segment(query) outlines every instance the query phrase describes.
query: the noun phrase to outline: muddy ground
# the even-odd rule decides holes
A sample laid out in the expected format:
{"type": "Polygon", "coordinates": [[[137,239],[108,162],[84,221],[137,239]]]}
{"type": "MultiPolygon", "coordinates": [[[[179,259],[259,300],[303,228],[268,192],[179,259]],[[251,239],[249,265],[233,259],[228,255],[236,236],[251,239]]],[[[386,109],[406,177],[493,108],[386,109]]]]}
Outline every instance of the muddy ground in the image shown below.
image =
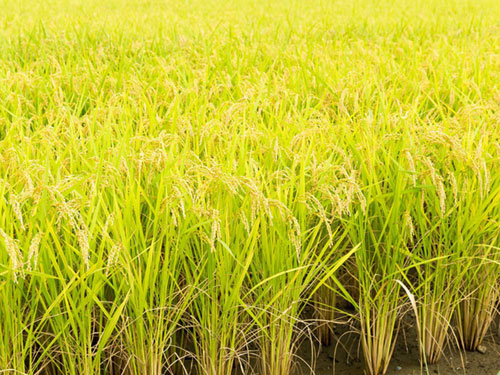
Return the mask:
{"type": "MultiPolygon", "coordinates": [[[[421,368],[419,362],[419,354],[415,329],[409,324],[401,328],[389,368],[388,375],[417,375],[424,374],[457,375],[461,374],[474,375],[500,375],[500,335],[499,322],[497,321],[491,329],[489,334],[484,343],[485,353],[473,352],[461,353],[454,342],[450,342],[445,350],[444,354],[437,365],[430,365],[428,372],[421,368]]],[[[348,327],[339,326],[336,330],[336,342],[328,347],[322,347],[314,346],[316,361],[313,374],[318,375],[363,375],[364,368],[361,349],[359,345],[359,335],[351,331],[348,327]],[[336,349],[335,364],[332,358],[336,349]]],[[[301,348],[301,355],[306,362],[310,362],[311,354],[310,344],[304,343],[301,348]]],[[[297,372],[302,375],[311,374],[307,366],[303,364],[297,372]]]]}

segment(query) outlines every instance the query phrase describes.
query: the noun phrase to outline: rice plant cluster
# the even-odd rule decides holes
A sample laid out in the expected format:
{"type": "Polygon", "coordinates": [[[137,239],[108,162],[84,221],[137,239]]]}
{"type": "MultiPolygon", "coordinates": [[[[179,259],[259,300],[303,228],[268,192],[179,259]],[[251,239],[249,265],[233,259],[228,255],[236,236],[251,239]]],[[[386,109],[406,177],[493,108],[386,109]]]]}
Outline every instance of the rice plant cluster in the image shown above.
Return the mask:
{"type": "Polygon", "coordinates": [[[358,332],[367,375],[383,375],[387,371],[403,315],[411,315],[417,335],[422,366],[439,361],[447,345],[476,351],[494,323],[500,295],[500,5],[494,0],[328,0],[225,1],[219,0],[47,0],[0,0],[0,374],[85,375],[110,374],[297,375],[302,340],[332,344],[338,318],[349,316],[358,332]]]}

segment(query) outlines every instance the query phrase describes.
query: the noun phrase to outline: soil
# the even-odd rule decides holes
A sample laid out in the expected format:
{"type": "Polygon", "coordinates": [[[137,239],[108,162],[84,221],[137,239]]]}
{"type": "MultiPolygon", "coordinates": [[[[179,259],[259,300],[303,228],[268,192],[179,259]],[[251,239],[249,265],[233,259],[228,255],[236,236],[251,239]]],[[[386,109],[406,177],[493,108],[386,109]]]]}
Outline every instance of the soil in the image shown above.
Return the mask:
{"type": "MultiPolygon", "coordinates": [[[[437,365],[429,365],[428,372],[419,365],[419,353],[415,329],[409,325],[401,328],[387,375],[419,375],[423,374],[454,375],[464,374],[471,375],[500,375],[500,322],[496,322],[491,329],[483,344],[486,350],[483,354],[478,352],[470,352],[462,353],[454,342],[449,344],[437,365]]],[[[313,374],[318,375],[364,375],[364,368],[362,352],[359,346],[359,335],[351,331],[345,326],[336,327],[335,341],[330,347],[322,347],[314,346],[316,361],[313,373],[306,365],[302,365],[298,372],[301,375],[313,374]],[[336,349],[335,365],[332,358],[336,349]]],[[[301,356],[305,362],[310,363],[311,357],[311,344],[304,344],[301,348],[301,356]]]]}

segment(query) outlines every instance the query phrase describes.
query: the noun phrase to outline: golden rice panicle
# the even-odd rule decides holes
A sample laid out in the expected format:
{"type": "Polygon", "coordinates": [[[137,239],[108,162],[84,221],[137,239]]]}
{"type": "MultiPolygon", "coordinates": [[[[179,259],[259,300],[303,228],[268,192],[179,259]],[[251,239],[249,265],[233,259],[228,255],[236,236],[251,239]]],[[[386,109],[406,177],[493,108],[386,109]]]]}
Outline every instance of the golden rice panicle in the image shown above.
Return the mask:
{"type": "Polygon", "coordinates": [[[404,214],[404,222],[409,234],[410,239],[413,243],[413,239],[415,234],[415,226],[414,228],[413,220],[409,211],[405,211],[404,214]]]}
{"type": "Polygon", "coordinates": [[[25,227],[23,217],[21,210],[21,205],[18,198],[15,194],[11,194],[9,198],[9,200],[15,215],[19,222],[23,231],[25,230],[25,227]]]}
{"type": "MultiPolygon", "coordinates": [[[[271,206],[277,209],[280,215],[281,219],[285,222],[288,227],[288,234],[295,249],[296,250],[297,258],[300,262],[300,255],[302,247],[301,235],[301,228],[300,224],[297,219],[293,214],[291,210],[282,202],[278,200],[274,199],[266,199],[266,203],[268,206],[269,211],[271,211],[271,206]]],[[[272,225],[273,217],[270,215],[268,215],[272,225]]]]}
{"type": "Polygon", "coordinates": [[[78,214],[76,210],[67,202],[63,200],[62,202],[56,202],[55,205],[57,209],[58,215],[56,224],[60,227],[63,218],[67,219],[72,229],[76,232],[78,231],[79,227],[77,220],[78,214]]]}
{"type": "Polygon", "coordinates": [[[39,247],[43,234],[39,231],[33,238],[30,245],[28,254],[27,267],[28,271],[36,270],[37,268],[38,259],[39,247]]]}
{"type": "Polygon", "coordinates": [[[173,208],[171,208],[170,211],[172,222],[174,226],[175,227],[177,228],[179,224],[179,220],[177,210],[176,210],[173,208]]]}
{"type": "Polygon", "coordinates": [[[90,268],[90,260],[89,245],[87,233],[83,230],[79,230],[77,233],[77,238],[81,251],[82,258],[87,270],[90,268]]]}
{"type": "Polygon", "coordinates": [[[331,217],[335,217],[339,218],[339,217],[343,216],[345,209],[345,203],[341,197],[340,198],[339,189],[333,187],[329,187],[321,186],[320,189],[321,192],[326,195],[331,205],[330,214],[331,217]]]}
{"type": "Polygon", "coordinates": [[[184,218],[186,217],[184,200],[183,197],[183,195],[180,190],[177,186],[173,186],[173,190],[175,193],[175,195],[179,201],[179,205],[182,215],[183,219],[184,218]]]}
{"type": "Polygon", "coordinates": [[[446,194],[442,177],[437,173],[433,163],[428,157],[423,157],[422,160],[428,171],[427,173],[430,174],[431,180],[436,190],[439,200],[440,216],[444,215],[446,211],[446,194]]]}
{"type": "Polygon", "coordinates": [[[90,268],[90,248],[89,241],[90,235],[88,229],[81,219],[80,221],[80,227],[78,228],[76,233],[77,239],[81,252],[82,259],[87,270],[90,268]]]}
{"type": "Polygon", "coordinates": [[[109,237],[109,227],[113,225],[114,221],[114,216],[112,212],[108,217],[103,228],[102,233],[102,238],[109,237]]]}
{"type": "MultiPolygon", "coordinates": [[[[86,225],[83,220],[81,215],[79,211],[72,207],[67,201],[64,200],[55,204],[58,210],[59,215],[57,220],[57,224],[60,225],[62,218],[66,218],[69,222],[72,229],[75,232],[77,241],[80,248],[82,259],[87,270],[90,268],[90,247],[89,243],[90,239],[90,233],[86,225]]],[[[108,226],[111,225],[111,220],[108,224],[108,226]]]]}
{"type": "Polygon", "coordinates": [[[455,176],[452,172],[448,172],[448,180],[451,186],[454,202],[456,205],[458,202],[458,190],[457,181],[455,176]]]}
{"type": "Polygon", "coordinates": [[[35,188],[34,187],[33,181],[30,175],[25,171],[24,170],[24,175],[26,182],[27,187],[26,192],[27,195],[30,196],[34,193],[35,188]]]}
{"type": "Polygon", "coordinates": [[[19,246],[18,241],[11,237],[0,228],[0,236],[3,237],[6,249],[8,253],[11,262],[13,275],[13,279],[15,283],[18,283],[18,279],[17,274],[20,273],[22,279],[24,276],[22,270],[22,255],[19,246]]]}
{"type": "Polygon", "coordinates": [[[270,219],[271,223],[273,221],[273,217],[270,204],[270,201],[257,186],[257,182],[249,178],[245,178],[240,184],[248,189],[250,198],[251,206],[250,224],[254,224],[258,212],[264,210],[270,219]]]}
{"type": "Polygon", "coordinates": [[[250,226],[246,215],[242,210],[240,213],[240,217],[246,232],[248,233],[246,234],[250,234],[250,226]]]}
{"type": "Polygon", "coordinates": [[[364,214],[366,214],[367,206],[367,201],[365,196],[361,190],[360,186],[357,184],[356,192],[359,203],[360,201],[360,206],[363,213],[364,214]]]}
{"type": "Polygon", "coordinates": [[[216,241],[216,240],[221,238],[221,230],[220,226],[221,222],[219,214],[219,212],[217,209],[213,209],[211,213],[212,219],[211,231],[210,242],[211,249],[214,253],[215,252],[216,246],[215,247],[216,241]]]}
{"type": "Polygon", "coordinates": [[[306,204],[309,210],[312,211],[319,216],[319,217],[326,227],[330,238],[332,238],[333,234],[330,222],[330,220],[327,216],[326,211],[321,202],[314,195],[310,193],[306,193],[306,204]]]}
{"type": "Polygon", "coordinates": [[[409,169],[409,170],[411,173],[411,178],[413,186],[416,187],[417,181],[417,172],[415,167],[415,163],[410,151],[411,150],[406,149],[405,151],[405,155],[408,163],[409,169]]]}
{"type": "Polygon", "coordinates": [[[111,248],[109,252],[107,261],[105,274],[108,275],[110,271],[113,267],[117,265],[119,257],[120,254],[123,249],[123,245],[119,242],[115,242],[111,248]]]}
{"type": "Polygon", "coordinates": [[[339,169],[344,176],[344,181],[339,185],[338,191],[343,193],[343,199],[340,199],[340,193],[337,197],[337,199],[339,210],[338,215],[343,217],[343,213],[350,217],[351,213],[351,205],[356,202],[360,204],[361,211],[366,214],[367,204],[366,198],[364,195],[358,182],[358,170],[352,168],[349,158],[346,164],[341,166],[339,169]],[[350,173],[347,171],[350,170],[350,173]]]}

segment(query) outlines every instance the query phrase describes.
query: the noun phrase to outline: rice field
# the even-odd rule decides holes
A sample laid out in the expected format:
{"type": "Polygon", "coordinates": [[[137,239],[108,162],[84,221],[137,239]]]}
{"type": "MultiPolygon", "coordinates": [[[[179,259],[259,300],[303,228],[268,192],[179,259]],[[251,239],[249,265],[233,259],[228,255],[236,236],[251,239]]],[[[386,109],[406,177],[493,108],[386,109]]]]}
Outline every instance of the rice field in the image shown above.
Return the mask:
{"type": "MultiPolygon", "coordinates": [[[[304,360],[301,347],[309,345],[316,353],[339,342],[341,330],[348,325],[357,335],[352,355],[362,358],[366,375],[386,375],[403,324],[410,323],[419,349],[413,360],[425,374],[427,366],[444,361],[449,347],[464,353],[481,350],[486,341],[499,334],[500,264],[500,3],[492,0],[264,0],[227,2],[220,0],[0,0],[0,373],[39,375],[296,375],[317,373],[313,361],[304,360]]],[[[487,355],[500,372],[500,354],[489,351],[487,355]]]]}

